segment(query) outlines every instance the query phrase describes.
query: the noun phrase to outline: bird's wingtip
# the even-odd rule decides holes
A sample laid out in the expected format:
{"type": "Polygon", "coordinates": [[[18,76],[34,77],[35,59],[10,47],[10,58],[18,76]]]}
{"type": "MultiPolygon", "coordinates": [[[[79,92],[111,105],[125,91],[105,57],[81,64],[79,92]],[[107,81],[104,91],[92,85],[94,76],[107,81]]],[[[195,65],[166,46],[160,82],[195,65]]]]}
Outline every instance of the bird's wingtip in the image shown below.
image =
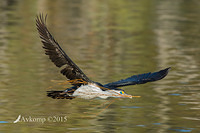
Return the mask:
{"type": "Polygon", "coordinates": [[[167,67],[169,68],[166,68],[167,74],[171,69],[171,67],[167,67]]]}
{"type": "Polygon", "coordinates": [[[172,68],[170,67],[166,68],[169,70],[172,68]]]}

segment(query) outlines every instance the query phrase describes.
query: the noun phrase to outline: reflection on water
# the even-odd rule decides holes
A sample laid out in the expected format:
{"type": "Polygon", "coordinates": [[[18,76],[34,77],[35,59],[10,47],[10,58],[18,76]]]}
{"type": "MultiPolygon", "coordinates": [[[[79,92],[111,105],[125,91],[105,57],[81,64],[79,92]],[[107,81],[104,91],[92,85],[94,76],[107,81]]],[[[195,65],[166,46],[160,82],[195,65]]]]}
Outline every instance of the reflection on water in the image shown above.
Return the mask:
{"type": "Polygon", "coordinates": [[[175,128],[179,125],[186,128],[190,127],[194,127],[200,121],[186,122],[185,115],[192,117],[193,120],[199,117],[198,115],[194,114],[189,114],[185,112],[194,112],[199,111],[198,93],[196,93],[199,85],[199,83],[193,81],[195,80],[199,80],[199,73],[198,68],[199,70],[198,60],[195,59],[195,53],[198,53],[199,48],[194,48],[195,42],[192,41],[190,37],[195,38],[195,36],[189,36],[189,34],[200,34],[196,31],[197,25],[193,26],[197,21],[190,17],[189,16],[194,13],[191,8],[195,8],[194,3],[188,3],[188,9],[186,9],[191,11],[183,13],[182,9],[185,5],[180,1],[172,2],[166,1],[162,1],[164,2],[159,3],[157,7],[159,9],[156,13],[157,15],[156,20],[156,24],[157,28],[155,28],[155,32],[157,36],[156,40],[158,47],[159,56],[158,57],[159,64],[164,65],[173,63],[173,67],[174,69],[168,77],[174,79],[169,81],[164,80],[161,82],[167,82],[171,86],[161,88],[160,86],[155,88],[159,95],[165,95],[171,93],[170,95],[161,97],[162,101],[159,105],[160,108],[159,115],[163,117],[162,122],[171,124],[165,124],[165,128],[162,129],[161,132],[165,129],[171,128],[173,131],[186,132],[192,131],[186,129],[180,130],[175,128]],[[198,109],[195,111],[190,106],[195,103],[196,104],[192,106],[197,106],[198,109]],[[175,97],[181,97],[181,100],[176,99],[176,107],[174,104],[175,97]],[[187,109],[191,111],[184,111],[184,113],[179,113],[187,109]],[[180,105],[185,106],[189,107],[179,107],[180,105]],[[189,103],[185,101],[194,101],[189,103]],[[167,7],[171,7],[170,11],[167,7]],[[186,24],[190,22],[192,24],[186,24]],[[174,106],[168,106],[172,104],[174,106]],[[182,104],[186,103],[188,104],[182,104]],[[176,121],[176,123],[173,122],[176,121]]]}
{"type": "Polygon", "coordinates": [[[171,1],[159,0],[151,1],[146,0],[136,1],[121,0],[117,1],[112,0],[106,1],[90,0],[86,2],[79,0],[62,0],[54,2],[44,0],[42,1],[8,0],[0,3],[0,90],[0,120],[1,132],[16,131],[15,126],[11,122],[15,121],[20,114],[24,118],[44,118],[46,119],[57,116],[59,120],[67,116],[67,121],[54,122],[50,121],[44,123],[25,121],[18,122],[20,132],[59,132],[157,132],[200,132],[199,124],[200,120],[199,113],[200,106],[199,73],[200,62],[199,58],[200,54],[199,24],[200,20],[199,11],[199,1],[185,1],[181,0],[171,1]],[[46,97],[46,91],[49,86],[55,86],[52,88],[60,90],[67,87],[56,85],[50,80],[66,80],[59,72],[59,71],[44,54],[35,25],[35,17],[38,12],[48,13],[48,27],[58,41],[69,55],[83,70],[92,80],[104,83],[110,82],[136,74],[145,72],[154,71],[171,66],[172,69],[167,77],[160,81],[143,85],[125,87],[126,92],[133,95],[140,95],[142,98],[116,100],[109,108],[100,113],[101,114],[93,118],[93,116],[107,106],[110,102],[104,103],[113,99],[103,100],[86,100],[82,99],[66,100],[56,100],[46,97]]]}

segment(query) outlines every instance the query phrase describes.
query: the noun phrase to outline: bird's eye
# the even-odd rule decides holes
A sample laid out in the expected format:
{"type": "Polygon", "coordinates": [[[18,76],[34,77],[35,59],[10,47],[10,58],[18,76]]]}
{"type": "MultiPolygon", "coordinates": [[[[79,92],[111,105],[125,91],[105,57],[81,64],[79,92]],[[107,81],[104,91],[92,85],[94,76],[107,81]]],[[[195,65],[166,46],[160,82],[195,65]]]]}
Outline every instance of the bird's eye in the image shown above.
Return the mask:
{"type": "Polygon", "coordinates": [[[124,91],[120,91],[120,94],[124,94],[124,91]]]}

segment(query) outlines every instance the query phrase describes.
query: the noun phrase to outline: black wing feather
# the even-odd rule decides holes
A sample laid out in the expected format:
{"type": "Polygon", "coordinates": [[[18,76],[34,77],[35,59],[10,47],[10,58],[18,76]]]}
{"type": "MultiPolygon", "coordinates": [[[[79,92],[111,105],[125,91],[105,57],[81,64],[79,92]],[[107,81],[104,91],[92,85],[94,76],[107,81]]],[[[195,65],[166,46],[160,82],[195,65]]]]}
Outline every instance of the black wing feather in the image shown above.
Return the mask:
{"type": "Polygon", "coordinates": [[[48,30],[46,25],[46,21],[47,15],[44,17],[41,13],[38,17],[37,15],[36,22],[37,30],[38,30],[41,40],[42,44],[43,42],[43,47],[45,50],[45,54],[48,55],[51,60],[57,67],[63,67],[61,66],[65,65],[67,66],[65,68],[61,70],[61,73],[67,77],[68,79],[72,80],[77,79],[81,79],[88,82],[91,81],[81,70],[68,56],[62,49],[60,46],[48,30]]]}
{"type": "Polygon", "coordinates": [[[170,69],[170,67],[165,69],[164,69],[157,72],[151,73],[152,72],[136,75],[134,75],[128,78],[120,80],[115,82],[109,83],[104,85],[104,87],[112,89],[119,87],[138,84],[143,84],[145,83],[159,80],[165,77],[168,73],[170,69]]]}

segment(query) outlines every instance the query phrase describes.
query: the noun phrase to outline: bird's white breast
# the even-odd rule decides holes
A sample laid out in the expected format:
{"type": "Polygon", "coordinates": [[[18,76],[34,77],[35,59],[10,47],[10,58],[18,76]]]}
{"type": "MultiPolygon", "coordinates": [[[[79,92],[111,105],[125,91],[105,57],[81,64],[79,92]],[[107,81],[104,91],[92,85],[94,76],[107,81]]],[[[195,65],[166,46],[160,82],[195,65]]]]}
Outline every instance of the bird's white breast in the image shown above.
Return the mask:
{"type": "Polygon", "coordinates": [[[98,87],[94,84],[89,84],[87,85],[83,85],[78,88],[73,94],[73,96],[75,96],[81,98],[87,99],[91,99],[99,97],[105,99],[108,97],[105,92],[106,91],[103,91],[98,87]]]}

